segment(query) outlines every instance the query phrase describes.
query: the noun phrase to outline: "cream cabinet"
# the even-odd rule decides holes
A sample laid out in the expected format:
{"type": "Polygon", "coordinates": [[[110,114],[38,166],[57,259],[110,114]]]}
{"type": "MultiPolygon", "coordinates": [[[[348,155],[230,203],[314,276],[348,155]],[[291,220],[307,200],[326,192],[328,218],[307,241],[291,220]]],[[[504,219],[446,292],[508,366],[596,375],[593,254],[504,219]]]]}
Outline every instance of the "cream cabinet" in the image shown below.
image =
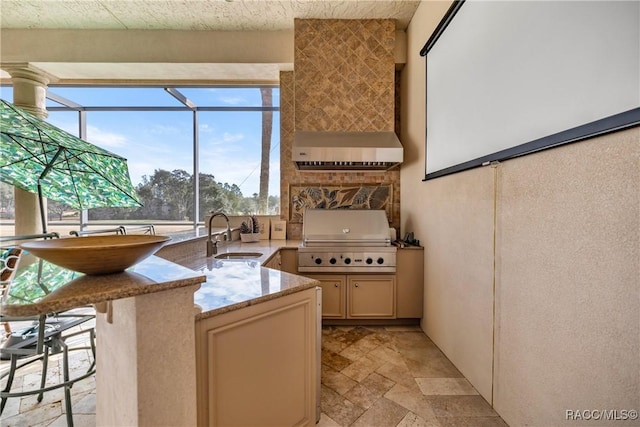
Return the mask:
{"type": "Polygon", "coordinates": [[[297,267],[298,269],[298,259],[297,248],[281,248],[270,257],[262,266],[265,267],[280,270],[289,273],[294,274],[298,274],[297,267]]]}
{"type": "Polygon", "coordinates": [[[342,275],[320,274],[305,274],[306,276],[319,281],[322,289],[322,315],[324,319],[395,319],[396,306],[395,299],[395,276],[390,274],[378,275],[342,275]]]}
{"type": "Polygon", "coordinates": [[[287,248],[282,248],[278,251],[280,255],[281,261],[281,270],[293,274],[298,274],[298,253],[297,248],[293,247],[285,247],[287,248]]]}
{"type": "Polygon", "coordinates": [[[290,273],[303,275],[318,280],[322,289],[322,318],[327,319],[421,319],[423,314],[424,274],[424,247],[410,247],[397,250],[396,256],[397,267],[395,274],[326,274],[298,273],[297,268],[297,248],[283,248],[278,251],[280,267],[274,267],[290,273]]]}
{"type": "Polygon", "coordinates": [[[396,318],[422,318],[423,314],[424,273],[424,248],[420,247],[411,247],[409,248],[399,249],[396,254],[396,280],[397,284],[396,293],[396,318]]]}
{"type": "Polygon", "coordinates": [[[264,302],[196,321],[196,357],[197,413],[199,426],[314,426],[316,422],[316,409],[319,384],[318,355],[319,336],[317,313],[317,291],[313,288],[264,302]]]}
{"type": "Polygon", "coordinates": [[[322,289],[322,318],[339,319],[344,319],[346,316],[346,275],[306,275],[319,281],[322,289]]]}
{"type": "Polygon", "coordinates": [[[272,255],[262,266],[268,268],[279,270],[281,270],[282,261],[281,259],[281,255],[280,251],[278,251],[272,255]]]}
{"type": "Polygon", "coordinates": [[[396,292],[396,283],[394,275],[348,275],[347,298],[347,318],[362,318],[375,319],[386,318],[391,319],[395,318],[396,310],[395,296],[396,292]]]}

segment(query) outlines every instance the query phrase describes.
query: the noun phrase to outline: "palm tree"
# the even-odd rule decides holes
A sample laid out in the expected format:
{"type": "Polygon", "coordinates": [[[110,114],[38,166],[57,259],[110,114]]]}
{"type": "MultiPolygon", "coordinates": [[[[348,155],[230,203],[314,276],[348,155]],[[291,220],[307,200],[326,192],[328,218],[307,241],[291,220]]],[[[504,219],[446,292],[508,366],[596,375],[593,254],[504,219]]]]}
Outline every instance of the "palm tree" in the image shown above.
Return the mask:
{"type": "MultiPolygon", "coordinates": [[[[262,113],[262,149],[261,160],[260,181],[258,207],[258,213],[264,214],[268,213],[268,200],[269,178],[269,170],[272,130],[273,118],[273,111],[265,109],[262,113]]],[[[268,87],[261,87],[262,107],[272,107],[272,88],[268,87]]]]}

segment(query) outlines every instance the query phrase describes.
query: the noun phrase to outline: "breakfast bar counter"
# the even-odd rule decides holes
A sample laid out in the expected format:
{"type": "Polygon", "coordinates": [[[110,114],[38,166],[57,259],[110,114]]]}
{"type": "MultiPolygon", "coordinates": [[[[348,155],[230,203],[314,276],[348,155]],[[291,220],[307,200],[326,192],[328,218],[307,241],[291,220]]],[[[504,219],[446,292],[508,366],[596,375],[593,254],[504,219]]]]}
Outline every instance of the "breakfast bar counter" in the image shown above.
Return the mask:
{"type": "Polygon", "coordinates": [[[105,275],[86,275],[59,267],[25,252],[9,292],[1,305],[4,316],[23,317],[57,312],[93,304],[96,308],[96,328],[98,339],[96,362],[96,425],[173,425],[222,424],[237,417],[236,406],[252,397],[241,384],[248,383],[263,391],[284,380],[292,383],[291,401],[282,406],[275,405],[263,394],[254,397],[256,402],[267,402],[259,416],[293,425],[311,425],[315,423],[317,390],[319,311],[315,280],[263,267],[264,263],[281,248],[298,243],[283,241],[259,242],[250,246],[235,241],[221,245],[219,254],[252,251],[262,254],[254,259],[223,260],[205,256],[202,240],[196,239],[184,253],[181,243],[171,244],[123,272],[105,275]],[[243,364],[236,364],[237,355],[249,349],[253,365],[263,367],[260,378],[246,369],[247,353],[243,364]],[[295,362],[282,357],[283,346],[295,362]],[[233,374],[232,385],[228,386],[228,374],[233,374]]]}
{"type": "Polygon", "coordinates": [[[4,316],[23,317],[62,311],[91,304],[97,304],[109,301],[199,284],[206,280],[205,276],[192,270],[156,256],[152,256],[121,273],[91,276],[71,271],[37,258],[32,255],[23,253],[18,271],[7,296],[2,303],[2,312],[4,316]]]}
{"type": "Polygon", "coordinates": [[[175,261],[205,275],[207,279],[193,296],[197,311],[195,316],[197,391],[197,424],[214,426],[239,425],[314,426],[319,417],[321,300],[317,280],[262,266],[277,265],[278,251],[296,249],[300,241],[270,240],[248,243],[239,241],[221,242],[215,254],[207,258],[203,238],[167,246],[157,254],[175,261]]]}
{"type": "Polygon", "coordinates": [[[96,425],[196,425],[196,401],[194,311],[193,294],[206,279],[203,275],[159,257],[152,256],[121,273],[98,276],[83,275],[61,268],[28,254],[23,254],[20,265],[2,308],[3,316],[27,316],[51,313],[91,304],[97,304],[96,327],[99,334],[96,358],[96,425]]]}

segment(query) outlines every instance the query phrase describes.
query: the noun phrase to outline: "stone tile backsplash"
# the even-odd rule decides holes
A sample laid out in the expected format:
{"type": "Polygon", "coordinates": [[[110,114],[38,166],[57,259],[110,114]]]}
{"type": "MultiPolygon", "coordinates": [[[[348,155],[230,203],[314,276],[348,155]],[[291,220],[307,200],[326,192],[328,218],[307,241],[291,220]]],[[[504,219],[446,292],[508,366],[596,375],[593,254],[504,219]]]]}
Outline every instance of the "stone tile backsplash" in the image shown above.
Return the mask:
{"type": "Polygon", "coordinates": [[[396,75],[394,59],[395,25],[394,20],[331,20],[297,19],[295,23],[295,38],[294,71],[280,72],[281,157],[281,218],[288,221],[287,236],[292,239],[301,239],[301,224],[291,223],[292,200],[291,185],[298,189],[307,185],[311,188],[319,185],[344,186],[370,186],[389,185],[393,193],[389,198],[392,204],[389,217],[394,227],[399,228],[400,218],[400,173],[398,168],[384,172],[299,172],[290,157],[295,130],[338,131],[367,131],[394,130],[396,126],[396,75]]]}

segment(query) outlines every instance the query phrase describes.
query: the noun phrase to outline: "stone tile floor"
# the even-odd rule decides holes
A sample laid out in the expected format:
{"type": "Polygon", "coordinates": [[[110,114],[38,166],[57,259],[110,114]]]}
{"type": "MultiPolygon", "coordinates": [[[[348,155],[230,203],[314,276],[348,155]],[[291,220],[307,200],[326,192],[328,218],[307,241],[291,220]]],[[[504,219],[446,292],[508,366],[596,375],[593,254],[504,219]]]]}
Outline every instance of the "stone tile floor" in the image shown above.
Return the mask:
{"type": "MultiPolygon", "coordinates": [[[[67,425],[64,398],[64,390],[60,388],[44,393],[42,402],[37,402],[37,395],[9,398],[0,419],[0,427],[19,427],[26,426],[41,427],[48,426],[55,427],[67,425]]],[[[95,374],[74,384],[71,390],[71,396],[74,427],[95,426],[95,374]]],[[[17,370],[11,389],[12,393],[33,390],[39,387],[41,379],[42,365],[41,361],[37,361],[17,370]]],[[[91,364],[93,357],[89,349],[69,351],[69,370],[70,378],[78,377],[86,373],[91,364]]],[[[46,386],[61,383],[63,378],[62,357],[61,353],[49,357],[46,386]]],[[[78,348],[89,346],[88,334],[84,333],[67,339],[66,344],[71,348],[78,348]]],[[[90,321],[68,330],[65,334],[95,327],[95,321],[90,321]]],[[[11,322],[11,328],[14,333],[23,330],[29,326],[32,322],[11,322]]],[[[0,375],[9,370],[9,360],[0,360],[0,375]]],[[[0,382],[0,388],[4,389],[7,379],[3,378],[0,382]]],[[[24,359],[19,359],[19,364],[24,359]]]]}
{"type": "Polygon", "coordinates": [[[419,327],[339,327],[325,326],[323,330],[322,349],[322,385],[321,400],[322,414],[319,427],[343,426],[364,427],[495,427],[507,425],[419,327]]]}
{"type": "MultiPolygon", "coordinates": [[[[366,326],[324,326],[322,333],[322,387],[321,398],[322,414],[318,427],[348,426],[359,427],[495,427],[507,425],[424,333],[417,326],[401,327],[366,326]]],[[[1,426],[66,426],[63,391],[59,389],[45,394],[43,401],[38,404],[35,396],[9,399],[0,421],[1,426]]],[[[75,384],[72,389],[72,401],[74,425],[79,427],[95,425],[95,377],[92,376],[75,384]]],[[[41,364],[37,362],[31,366],[20,370],[12,390],[25,389],[38,385],[41,364]]],[[[90,354],[87,350],[70,353],[72,375],[86,371],[90,363],[90,354]]],[[[50,364],[48,376],[54,381],[61,377],[61,364],[59,356],[55,356],[50,364]]],[[[1,361],[0,372],[6,372],[8,361],[1,361]]],[[[71,344],[82,345],[80,341],[71,344]]],[[[4,388],[5,380],[0,385],[4,388]]]]}

